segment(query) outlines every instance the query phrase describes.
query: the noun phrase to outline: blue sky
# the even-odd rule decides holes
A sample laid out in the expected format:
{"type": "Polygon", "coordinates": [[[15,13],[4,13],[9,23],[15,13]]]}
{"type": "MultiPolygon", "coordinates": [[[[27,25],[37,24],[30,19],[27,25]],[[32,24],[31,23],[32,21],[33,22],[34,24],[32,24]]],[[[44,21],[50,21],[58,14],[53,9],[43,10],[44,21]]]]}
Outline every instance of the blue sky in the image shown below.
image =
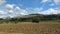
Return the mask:
{"type": "Polygon", "coordinates": [[[60,13],[60,0],[0,0],[0,16],[2,17],[7,16],[11,16],[12,17],[18,15],[25,15],[38,13],[41,14],[52,14],[50,13],[56,14],[60,13]]]}
{"type": "Polygon", "coordinates": [[[42,0],[6,0],[7,2],[5,3],[10,4],[15,4],[21,8],[23,9],[28,8],[38,8],[42,7],[42,5],[44,9],[45,9],[52,8],[50,7],[54,8],[58,6],[58,5],[55,4],[53,0],[50,1],[52,2],[48,2],[42,3],[42,0]],[[54,4],[54,6],[50,6],[50,4],[54,4]],[[43,5],[44,5],[45,6],[43,6],[43,5]]]}

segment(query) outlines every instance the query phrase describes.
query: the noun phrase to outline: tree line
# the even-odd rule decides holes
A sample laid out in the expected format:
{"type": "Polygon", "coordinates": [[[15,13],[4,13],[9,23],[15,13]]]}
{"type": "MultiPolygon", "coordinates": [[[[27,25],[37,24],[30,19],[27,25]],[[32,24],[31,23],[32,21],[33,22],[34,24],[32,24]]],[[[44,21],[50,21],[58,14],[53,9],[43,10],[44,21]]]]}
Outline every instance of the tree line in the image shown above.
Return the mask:
{"type": "Polygon", "coordinates": [[[0,23],[5,23],[3,22],[7,23],[11,22],[12,23],[24,22],[28,22],[39,23],[41,21],[52,20],[60,20],[60,15],[44,15],[42,16],[37,16],[24,18],[16,18],[4,19],[0,18],[0,23]]]}

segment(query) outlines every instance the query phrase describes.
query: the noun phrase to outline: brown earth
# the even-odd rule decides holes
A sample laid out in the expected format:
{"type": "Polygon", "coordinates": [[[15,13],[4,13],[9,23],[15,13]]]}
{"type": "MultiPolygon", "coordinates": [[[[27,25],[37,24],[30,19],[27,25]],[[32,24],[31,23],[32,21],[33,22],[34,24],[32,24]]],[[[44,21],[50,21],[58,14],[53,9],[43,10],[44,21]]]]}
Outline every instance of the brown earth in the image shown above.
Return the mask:
{"type": "Polygon", "coordinates": [[[17,24],[0,24],[0,32],[12,33],[17,34],[15,33],[27,34],[60,34],[60,24],[51,24],[47,23],[49,24],[45,23],[47,24],[43,23],[42,24],[40,23],[19,23],[17,24]]]}

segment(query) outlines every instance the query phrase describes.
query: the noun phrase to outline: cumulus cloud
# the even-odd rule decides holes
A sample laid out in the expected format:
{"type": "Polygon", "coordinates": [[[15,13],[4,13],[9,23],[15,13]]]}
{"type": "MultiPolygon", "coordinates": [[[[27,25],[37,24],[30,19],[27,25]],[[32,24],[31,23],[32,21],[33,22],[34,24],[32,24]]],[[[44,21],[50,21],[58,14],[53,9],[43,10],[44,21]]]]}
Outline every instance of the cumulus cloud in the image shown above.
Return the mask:
{"type": "Polygon", "coordinates": [[[43,10],[42,6],[41,8],[35,8],[32,10],[36,13],[38,13],[42,10],[43,10]]]}
{"type": "Polygon", "coordinates": [[[40,8],[35,8],[34,11],[40,11],[40,8]]]}
{"type": "Polygon", "coordinates": [[[27,15],[27,11],[23,9],[20,9],[18,6],[14,9],[16,10],[16,14],[25,15],[27,15]]]}
{"type": "Polygon", "coordinates": [[[60,6],[60,0],[54,0],[55,4],[59,4],[60,6]]]}
{"type": "Polygon", "coordinates": [[[0,9],[0,14],[4,15],[7,14],[5,11],[1,10],[0,9]]]}
{"type": "Polygon", "coordinates": [[[20,10],[20,8],[18,6],[14,9],[19,12],[20,10]]]}
{"type": "Polygon", "coordinates": [[[29,14],[33,14],[38,13],[44,9],[41,7],[39,8],[26,8],[26,12],[27,10],[29,14]]]}
{"type": "Polygon", "coordinates": [[[0,16],[0,18],[3,18],[5,16],[0,16]]]}
{"type": "Polygon", "coordinates": [[[2,10],[0,10],[0,18],[2,18],[6,17],[7,14],[8,13],[2,10]]]}
{"type": "Polygon", "coordinates": [[[13,18],[15,16],[12,15],[10,15],[6,17],[10,18],[13,18]]]}
{"type": "Polygon", "coordinates": [[[15,4],[6,4],[5,9],[6,7],[6,13],[7,11],[9,15],[10,13],[10,15],[15,13],[14,8],[15,4]]]}
{"type": "Polygon", "coordinates": [[[52,0],[42,0],[42,3],[49,2],[52,0]]]}
{"type": "Polygon", "coordinates": [[[40,11],[44,8],[40,7],[42,8],[35,8],[32,10],[36,11],[40,11]]]}
{"type": "Polygon", "coordinates": [[[5,3],[7,1],[5,0],[0,0],[0,5],[5,3]]]}
{"type": "Polygon", "coordinates": [[[7,10],[5,11],[9,14],[14,14],[14,11],[12,10],[7,10]]]}
{"type": "Polygon", "coordinates": [[[22,15],[28,15],[26,10],[24,10],[22,9],[20,13],[22,15]]]}
{"type": "Polygon", "coordinates": [[[28,8],[24,9],[26,10],[28,14],[30,14],[34,13],[33,8],[28,8]]]}
{"type": "Polygon", "coordinates": [[[15,5],[16,4],[6,4],[6,9],[8,10],[12,10],[15,5]]]}
{"type": "MultiPolygon", "coordinates": [[[[60,5],[60,0],[53,0],[55,4],[58,5],[60,5]]],[[[52,0],[42,0],[42,3],[51,2],[52,0]]]]}
{"type": "Polygon", "coordinates": [[[47,2],[49,0],[42,0],[42,2],[47,2]]]}
{"type": "MultiPolygon", "coordinates": [[[[33,10],[34,13],[38,13],[38,14],[50,15],[50,14],[59,14],[60,13],[60,10],[57,9],[50,8],[51,9],[45,10],[45,11],[41,11],[43,8],[34,8],[34,9],[31,9],[31,10],[33,10]]],[[[29,10],[30,10],[30,9],[29,10]]]]}
{"type": "Polygon", "coordinates": [[[56,10],[52,8],[49,9],[45,11],[40,12],[40,14],[48,15],[51,14],[59,14],[60,12],[60,10],[56,10]]]}
{"type": "Polygon", "coordinates": [[[17,15],[27,15],[27,11],[23,9],[22,9],[18,6],[17,6],[14,4],[6,4],[5,9],[6,7],[6,11],[8,14],[8,16],[13,16],[14,14],[17,15]]]}

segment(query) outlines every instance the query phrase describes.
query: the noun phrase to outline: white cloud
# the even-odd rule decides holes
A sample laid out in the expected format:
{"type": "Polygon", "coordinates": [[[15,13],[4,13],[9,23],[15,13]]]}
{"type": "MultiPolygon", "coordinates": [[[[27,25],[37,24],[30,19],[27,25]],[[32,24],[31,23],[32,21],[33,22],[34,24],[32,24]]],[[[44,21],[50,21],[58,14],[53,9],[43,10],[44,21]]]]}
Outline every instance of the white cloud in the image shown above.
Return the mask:
{"type": "Polygon", "coordinates": [[[33,14],[38,13],[44,9],[41,7],[39,8],[26,8],[26,12],[27,10],[29,14],[33,14]]]}
{"type": "Polygon", "coordinates": [[[20,14],[23,15],[27,15],[27,11],[25,10],[21,10],[20,14]]]}
{"type": "Polygon", "coordinates": [[[54,0],[55,4],[59,5],[60,4],[60,0],[54,0]]]}
{"type": "Polygon", "coordinates": [[[14,11],[12,10],[7,10],[8,14],[14,14],[14,11]]]}
{"type": "Polygon", "coordinates": [[[5,11],[1,10],[0,9],[0,14],[2,15],[3,13],[3,16],[1,16],[0,17],[4,18],[2,17],[6,16],[7,18],[9,15],[10,18],[15,17],[13,16],[18,14],[21,15],[28,15],[26,10],[22,9],[16,5],[14,4],[7,4],[3,7],[5,7],[5,11]],[[5,16],[5,14],[6,14],[6,15],[5,16]]]}
{"type": "Polygon", "coordinates": [[[43,10],[42,6],[41,8],[35,8],[32,10],[36,11],[40,11],[43,10]]]}
{"type": "Polygon", "coordinates": [[[42,2],[47,2],[49,0],[42,0],[42,2]]]}
{"type": "Polygon", "coordinates": [[[21,9],[18,14],[23,15],[27,15],[27,11],[25,10],[23,10],[21,9]]]}
{"type": "Polygon", "coordinates": [[[28,14],[32,14],[34,12],[33,9],[34,8],[27,8],[24,10],[26,10],[28,14]]]}
{"type": "Polygon", "coordinates": [[[52,8],[49,9],[45,11],[39,13],[42,14],[47,15],[52,14],[59,14],[60,12],[60,10],[56,10],[52,8]]]}
{"type": "Polygon", "coordinates": [[[49,2],[51,2],[51,0],[42,0],[42,3],[49,2]]]}
{"type": "Polygon", "coordinates": [[[13,15],[9,15],[8,18],[13,18],[14,16],[13,15]]]}
{"type": "Polygon", "coordinates": [[[40,11],[40,8],[35,8],[34,11],[40,11]]]}
{"type": "Polygon", "coordinates": [[[12,10],[14,8],[15,4],[7,4],[6,7],[7,10],[12,10]]]}
{"type": "Polygon", "coordinates": [[[15,9],[16,11],[20,11],[20,7],[17,6],[15,9]]]}
{"type": "Polygon", "coordinates": [[[0,16],[0,18],[3,18],[5,16],[0,16]]]}
{"type": "Polygon", "coordinates": [[[7,16],[8,14],[6,11],[0,10],[0,18],[3,18],[7,16]]]}
{"type": "Polygon", "coordinates": [[[27,11],[19,8],[20,7],[16,7],[15,10],[16,10],[16,14],[25,15],[27,15],[27,11]]]}
{"type": "Polygon", "coordinates": [[[27,15],[27,11],[23,9],[22,9],[14,4],[8,4],[4,7],[6,7],[6,12],[7,10],[8,14],[12,16],[13,14],[20,15],[27,15]],[[15,8],[14,9],[14,7],[15,7],[15,8]]]}
{"type": "Polygon", "coordinates": [[[24,9],[26,10],[28,14],[32,14],[37,13],[41,10],[43,9],[41,8],[28,8],[24,9]]]}
{"type": "Polygon", "coordinates": [[[0,0],[0,5],[5,3],[7,1],[5,0],[0,0]]]}
{"type": "Polygon", "coordinates": [[[4,11],[0,10],[0,14],[4,14],[2,15],[6,14],[8,14],[4,11]]]}
{"type": "MultiPolygon", "coordinates": [[[[60,5],[60,0],[53,0],[55,4],[58,5],[60,5]]],[[[52,0],[42,0],[42,3],[51,2],[52,0]]]]}
{"type": "Polygon", "coordinates": [[[14,14],[15,10],[14,12],[14,8],[15,4],[6,4],[5,8],[6,6],[6,12],[7,10],[8,14],[14,14]]]}
{"type": "Polygon", "coordinates": [[[39,13],[43,8],[35,8],[32,10],[36,13],[39,13]]]}

